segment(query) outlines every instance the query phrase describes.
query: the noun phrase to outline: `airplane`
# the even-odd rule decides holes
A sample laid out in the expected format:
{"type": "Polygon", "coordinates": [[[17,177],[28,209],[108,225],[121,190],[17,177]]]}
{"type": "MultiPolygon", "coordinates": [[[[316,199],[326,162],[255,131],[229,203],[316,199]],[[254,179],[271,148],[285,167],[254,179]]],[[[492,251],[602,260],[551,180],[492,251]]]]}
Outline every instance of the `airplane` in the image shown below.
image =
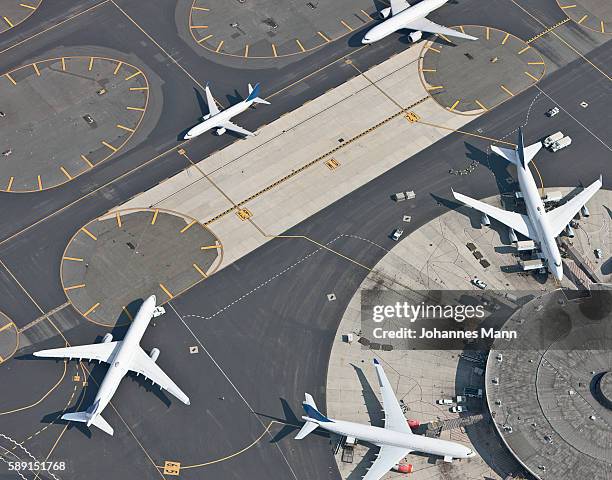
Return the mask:
{"type": "Polygon", "coordinates": [[[412,452],[419,452],[443,457],[445,462],[450,462],[454,459],[472,458],[476,455],[472,449],[457,443],[440,439],[421,436],[413,433],[404,415],[390,383],[378,359],[373,359],[380,387],[385,415],[385,423],[384,428],[328,418],[319,412],[312,396],[306,392],[303,405],[306,415],[301,417],[306,422],[294,439],[302,439],[319,427],[331,432],[342,436],[351,437],[380,446],[380,450],[376,459],[370,467],[363,480],[378,480],[391,469],[399,469],[399,462],[407,455],[412,452]]]}
{"type": "Polygon", "coordinates": [[[438,34],[472,40],[477,40],[477,38],[444,26],[439,25],[427,19],[426,16],[430,13],[446,4],[449,0],[423,0],[417,4],[412,6],[405,0],[390,0],[390,7],[384,9],[380,11],[384,21],[375,26],[367,32],[362,40],[362,44],[368,44],[376,42],[401,29],[408,29],[413,31],[409,35],[410,41],[415,42],[421,39],[423,32],[438,34]]]}
{"type": "Polygon", "coordinates": [[[541,142],[525,147],[522,129],[519,128],[517,149],[511,149],[491,146],[492,151],[516,166],[520,190],[525,202],[527,215],[507,211],[452,191],[455,199],[483,213],[483,220],[488,223],[488,215],[510,228],[510,236],[516,238],[515,231],[534,241],[539,247],[549,270],[557,280],[561,281],[563,274],[561,258],[556,239],[564,230],[570,231],[570,224],[575,215],[582,209],[583,213],[587,216],[586,204],[590,199],[602,186],[602,176],[579,194],[562,205],[547,212],[545,208],[528,165],[542,147],[541,142]]]}
{"type": "Polygon", "coordinates": [[[34,356],[40,357],[97,360],[110,365],[91,406],[85,411],[64,414],[61,418],[66,420],[86,423],[89,428],[92,424],[112,436],[115,431],[101,415],[103,410],[107,406],[124,376],[130,371],[141,374],[172,394],[186,405],[190,405],[190,400],[182,391],[156,364],[160,351],[154,347],[148,355],[139,345],[151,319],[164,313],[163,307],[156,307],[156,295],[151,295],[141,306],[127,332],[123,341],[113,341],[110,333],[105,334],[101,343],[88,345],[52,349],[35,352],[34,356]]]}
{"type": "Polygon", "coordinates": [[[218,107],[207,83],[205,88],[206,98],[209,113],[202,117],[203,121],[189,130],[184,137],[185,140],[194,138],[212,129],[216,129],[216,135],[222,135],[228,130],[238,133],[245,136],[254,136],[256,133],[251,132],[231,122],[232,118],[248,109],[253,103],[264,104],[271,104],[267,101],[259,98],[260,88],[260,84],[258,83],[253,87],[250,83],[248,86],[249,95],[246,99],[221,111],[218,107]]]}

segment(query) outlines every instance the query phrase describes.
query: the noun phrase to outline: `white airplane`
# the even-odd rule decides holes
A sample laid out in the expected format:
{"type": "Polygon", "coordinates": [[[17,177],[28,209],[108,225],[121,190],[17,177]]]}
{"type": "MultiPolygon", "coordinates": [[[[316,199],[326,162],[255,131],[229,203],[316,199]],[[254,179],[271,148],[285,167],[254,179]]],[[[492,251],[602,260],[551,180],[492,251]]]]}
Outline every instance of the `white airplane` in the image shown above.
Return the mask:
{"type": "Polygon", "coordinates": [[[447,27],[442,26],[431,21],[426,18],[428,14],[446,4],[449,0],[423,0],[417,4],[412,6],[405,0],[390,0],[390,7],[383,9],[380,13],[385,20],[368,31],[362,40],[362,44],[368,44],[376,42],[401,29],[408,29],[414,31],[409,34],[410,41],[414,42],[418,41],[422,36],[422,32],[438,34],[472,40],[477,40],[477,38],[447,27]]]}
{"type": "Polygon", "coordinates": [[[381,365],[375,358],[374,363],[380,386],[385,414],[385,424],[384,428],[331,419],[320,413],[311,395],[306,392],[303,406],[307,415],[301,417],[306,422],[294,439],[302,439],[319,427],[342,436],[353,437],[380,446],[379,454],[362,480],[378,480],[393,468],[397,469],[399,463],[405,456],[414,451],[443,457],[445,462],[451,462],[456,458],[469,458],[475,456],[475,452],[469,448],[457,443],[414,434],[409,426],[389,381],[381,365]]]}
{"type": "Polygon", "coordinates": [[[143,303],[128,330],[123,341],[112,341],[112,335],[108,332],[103,338],[102,343],[38,351],[33,354],[38,357],[61,358],[73,358],[102,361],[110,365],[97,393],[93,403],[86,411],[64,414],[61,419],[86,423],[88,427],[93,424],[108,434],[113,435],[113,429],[101,415],[102,411],[107,406],[124,376],[131,371],[141,374],[173,395],[185,404],[190,405],[190,400],[182,391],[155,363],[160,353],[159,349],[153,348],[148,355],[139,345],[141,339],[152,318],[161,315],[164,310],[160,307],[156,307],[156,298],[153,294],[143,303]]]}
{"type": "Polygon", "coordinates": [[[527,215],[511,212],[489,205],[453,191],[455,199],[483,213],[483,218],[487,223],[489,215],[510,228],[510,236],[513,237],[515,230],[538,244],[545,262],[549,270],[559,282],[563,277],[563,271],[560,253],[555,239],[566,229],[570,230],[570,223],[576,214],[582,209],[584,215],[588,216],[586,204],[590,199],[602,186],[602,177],[564,204],[552,210],[546,212],[544,205],[535,182],[528,165],[543,146],[539,142],[525,148],[522,129],[519,129],[517,149],[508,149],[495,146],[491,146],[492,151],[516,166],[518,174],[519,187],[525,202],[527,215]]]}
{"type": "Polygon", "coordinates": [[[206,98],[209,113],[202,117],[203,121],[189,130],[183,139],[192,139],[212,129],[216,129],[216,135],[222,135],[228,130],[238,133],[245,136],[257,135],[231,122],[232,118],[248,109],[253,103],[266,104],[271,104],[267,101],[259,98],[260,88],[259,82],[254,88],[250,83],[248,86],[249,95],[246,99],[220,112],[208,86],[207,84],[205,88],[206,98]]]}

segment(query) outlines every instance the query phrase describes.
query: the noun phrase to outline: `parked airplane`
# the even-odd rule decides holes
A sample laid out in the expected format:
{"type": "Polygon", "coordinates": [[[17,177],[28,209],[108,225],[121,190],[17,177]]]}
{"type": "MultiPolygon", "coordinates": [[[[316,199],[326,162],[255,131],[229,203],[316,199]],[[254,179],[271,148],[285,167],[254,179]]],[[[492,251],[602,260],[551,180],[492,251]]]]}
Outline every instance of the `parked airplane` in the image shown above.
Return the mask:
{"type": "Polygon", "coordinates": [[[38,357],[59,358],[73,358],[102,361],[110,365],[92,404],[86,411],[64,414],[61,419],[86,423],[88,427],[93,424],[108,434],[113,436],[113,429],[101,415],[102,411],[107,406],[124,376],[130,371],[141,374],[173,395],[185,404],[190,405],[190,400],[182,391],[156,364],[160,351],[156,348],[152,349],[149,355],[138,345],[151,319],[164,313],[162,307],[156,307],[156,298],[153,294],[143,303],[128,330],[123,341],[112,341],[112,335],[108,332],[103,338],[102,343],[38,351],[33,354],[38,357]]]}
{"type": "Polygon", "coordinates": [[[362,480],[377,480],[393,468],[397,468],[398,464],[405,456],[414,451],[443,457],[445,462],[450,462],[455,458],[469,458],[475,456],[473,450],[457,443],[414,434],[409,426],[389,381],[383,369],[378,360],[374,359],[374,363],[381,391],[385,416],[385,424],[384,428],[331,419],[319,412],[311,395],[306,393],[303,405],[306,415],[301,418],[306,422],[294,439],[302,439],[319,427],[342,436],[353,437],[380,446],[379,454],[362,480]]]}
{"type": "Polygon", "coordinates": [[[477,40],[477,38],[444,26],[439,25],[425,18],[428,14],[446,4],[449,0],[423,0],[417,4],[412,6],[405,0],[390,0],[390,7],[384,9],[380,12],[385,20],[368,31],[362,40],[362,43],[367,44],[378,41],[399,30],[404,29],[408,29],[414,31],[409,34],[410,41],[414,42],[418,41],[422,36],[422,32],[432,33],[472,40],[477,40]]]}
{"type": "Polygon", "coordinates": [[[232,118],[248,109],[253,103],[266,104],[271,104],[267,101],[259,98],[260,88],[259,83],[252,87],[250,83],[248,86],[249,95],[246,99],[222,111],[219,110],[208,85],[205,86],[206,100],[209,112],[201,118],[203,121],[189,130],[183,139],[189,139],[194,138],[212,129],[216,129],[216,135],[222,135],[228,130],[247,136],[257,135],[231,122],[232,118]]]}
{"type": "Polygon", "coordinates": [[[560,281],[563,276],[563,271],[560,253],[555,239],[567,228],[574,217],[581,209],[586,210],[586,204],[590,199],[602,186],[602,177],[564,204],[552,210],[547,213],[528,165],[542,147],[542,143],[533,144],[525,148],[522,129],[519,128],[517,150],[491,146],[494,152],[516,166],[518,174],[519,187],[525,202],[527,215],[511,212],[489,205],[453,191],[454,197],[461,202],[480,211],[486,216],[491,216],[510,228],[511,232],[516,231],[536,242],[541,250],[543,259],[551,273],[560,281]]]}

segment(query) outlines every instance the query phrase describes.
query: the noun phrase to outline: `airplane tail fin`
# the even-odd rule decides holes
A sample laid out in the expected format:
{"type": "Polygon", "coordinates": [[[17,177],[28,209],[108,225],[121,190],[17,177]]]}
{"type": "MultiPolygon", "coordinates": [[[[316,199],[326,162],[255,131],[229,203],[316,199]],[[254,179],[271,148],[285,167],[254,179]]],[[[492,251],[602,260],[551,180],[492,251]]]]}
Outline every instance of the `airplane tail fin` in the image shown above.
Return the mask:
{"type": "Polygon", "coordinates": [[[491,150],[498,155],[517,166],[522,166],[523,168],[527,168],[528,163],[533,159],[542,147],[541,141],[526,147],[525,148],[522,128],[519,128],[517,149],[511,149],[495,146],[491,146],[491,150]]]}
{"type": "Polygon", "coordinates": [[[329,418],[319,412],[313,397],[309,393],[305,393],[305,400],[303,403],[304,410],[307,416],[302,417],[306,422],[296,436],[295,439],[303,439],[318,427],[320,423],[333,422],[329,418]]]}
{"type": "Polygon", "coordinates": [[[72,421],[90,424],[90,422],[97,427],[102,430],[106,433],[112,436],[114,432],[113,428],[109,425],[105,419],[100,415],[95,416],[91,413],[87,411],[83,411],[81,412],[77,412],[64,414],[61,418],[64,420],[72,421]]]}
{"type": "Polygon", "coordinates": [[[249,95],[245,101],[247,102],[250,101],[261,104],[269,104],[271,103],[259,97],[260,89],[260,85],[261,84],[257,83],[254,88],[249,82],[248,87],[249,95]]]}

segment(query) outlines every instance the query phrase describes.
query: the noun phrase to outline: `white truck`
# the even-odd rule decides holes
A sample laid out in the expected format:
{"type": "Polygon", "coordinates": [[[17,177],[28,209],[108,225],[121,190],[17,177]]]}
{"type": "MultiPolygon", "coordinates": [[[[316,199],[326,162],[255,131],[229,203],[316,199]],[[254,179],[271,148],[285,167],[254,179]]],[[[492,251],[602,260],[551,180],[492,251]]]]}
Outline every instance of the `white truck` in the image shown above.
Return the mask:
{"type": "Polygon", "coordinates": [[[549,148],[552,144],[559,140],[561,140],[564,136],[564,134],[560,131],[557,132],[546,137],[542,142],[542,143],[545,148],[549,148]]]}
{"type": "Polygon", "coordinates": [[[551,143],[550,149],[552,152],[556,152],[567,147],[571,145],[572,141],[571,137],[567,136],[561,139],[556,141],[552,144],[551,143]]]}

